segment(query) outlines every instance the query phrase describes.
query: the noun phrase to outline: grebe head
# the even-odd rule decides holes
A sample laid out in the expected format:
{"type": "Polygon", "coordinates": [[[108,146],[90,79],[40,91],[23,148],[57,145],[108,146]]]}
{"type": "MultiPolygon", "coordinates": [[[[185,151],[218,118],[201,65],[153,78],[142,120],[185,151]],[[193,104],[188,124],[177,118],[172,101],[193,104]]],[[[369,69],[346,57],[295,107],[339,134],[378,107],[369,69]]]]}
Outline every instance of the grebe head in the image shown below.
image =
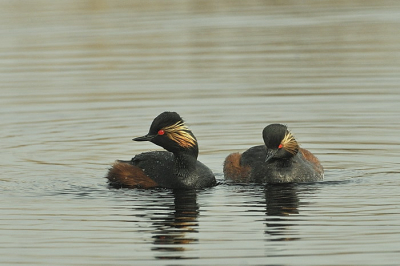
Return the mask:
{"type": "Polygon", "coordinates": [[[197,157],[198,150],[198,146],[197,141],[195,137],[185,124],[182,118],[175,112],[163,112],[154,119],[150,127],[148,134],[144,136],[135,138],[132,140],[137,141],[150,141],[157,145],[162,147],[171,152],[191,151],[195,151],[197,157]]]}
{"type": "Polygon", "coordinates": [[[266,148],[267,154],[266,161],[274,158],[277,159],[287,159],[292,157],[297,154],[298,150],[299,150],[299,146],[293,135],[290,133],[285,125],[277,124],[272,124],[265,127],[262,134],[266,148]]]}

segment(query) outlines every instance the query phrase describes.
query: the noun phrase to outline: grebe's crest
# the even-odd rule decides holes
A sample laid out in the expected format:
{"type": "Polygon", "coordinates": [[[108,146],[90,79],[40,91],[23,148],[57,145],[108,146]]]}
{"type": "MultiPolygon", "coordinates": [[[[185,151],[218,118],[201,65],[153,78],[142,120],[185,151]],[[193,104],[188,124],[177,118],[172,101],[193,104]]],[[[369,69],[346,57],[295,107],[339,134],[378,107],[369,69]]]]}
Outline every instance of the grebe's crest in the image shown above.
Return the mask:
{"type": "Polygon", "coordinates": [[[285,150],[294,155],[297,154],[298,150],[299,150],[299,146],[293,135],[288,131],[286,131],[286,133],[282,141],[281,140],[281,144],[285,150]]]}
{"type": "Polygon", "coordinates": [[[196,138],[193,136],[188,128],[184,123],[182,120],[181,120],[170,126],[166,126],[162,129],[165,133],[167,137],[179,144],[181,147],[186,148],[190,148],[196,146],[197,144],[196,138]]]}

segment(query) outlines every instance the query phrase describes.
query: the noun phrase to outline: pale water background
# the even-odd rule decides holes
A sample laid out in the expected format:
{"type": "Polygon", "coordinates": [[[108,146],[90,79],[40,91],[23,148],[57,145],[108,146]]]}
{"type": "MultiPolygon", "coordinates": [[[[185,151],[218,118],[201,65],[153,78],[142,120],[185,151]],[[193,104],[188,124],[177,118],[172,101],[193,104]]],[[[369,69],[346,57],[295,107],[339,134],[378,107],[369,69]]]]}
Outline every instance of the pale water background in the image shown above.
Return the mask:
{"type": "Polygon", "coordinates": [[[400,3],[396,1],[163,1],[0,1],[1,176],[0,181],[0,265],[398,265],[400,257],[400,124],[400,3]],[[200,143],[200,160],[213,170],[221,184],[217,187],[196,192],[175,192],[168,190],[117,190],[108,188],[104,176],[114,159],[129,159],[139,152],[160,149],[151,143],[133,143],[131,139],[146,133],[153,118],[164,110],[178,111],[185,119],[200,143]],[[261,132],[265,125],[277,122],[287,124],[302,145],[316,154],[326,169],[325,182],[271,187],[230,185],[223,182],[222,163],[226,155],[262,143],[261,132]]]}

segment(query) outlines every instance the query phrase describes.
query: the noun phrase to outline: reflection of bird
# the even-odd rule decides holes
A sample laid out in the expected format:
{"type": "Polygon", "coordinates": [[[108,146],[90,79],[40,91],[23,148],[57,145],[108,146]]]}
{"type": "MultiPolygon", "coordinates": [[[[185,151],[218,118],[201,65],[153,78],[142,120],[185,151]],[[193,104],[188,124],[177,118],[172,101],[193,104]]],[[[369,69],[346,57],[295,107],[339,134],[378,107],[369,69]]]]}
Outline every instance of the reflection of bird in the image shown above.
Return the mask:
{"type": "MultiPolygon", "coordinates": [[[[199,226],[198,221],[199,207],[196,200],[197,195],[195,190],[173,190],[174,197],[174,206],[169,210],[166,211],[170,212],[167,216],[159,217],[153,219],[153,225],[157,229],[153,231],[153,245],[152,250],[162,252],[167,251],[168,253],[158,255],[156,258],[161,259],[182,259],[195,258],[193,257],[187,257],[180,253],[188,248],[185,246],[198,241],[197,235],[199,226]],[[175,251],[181,252],[177,253],[175,251]]],[[[163,205],[163,210],[166,210],[165,205],[163,205]]]]}
{"type": "Polygon", "coordinates": [[[300,239],[294,234],[295,230],[290,230],[291,227],[296,225],[299,220],[291,218],[287,216],[298,214],[299,200],[297,194],[297,184],[289,183],[282,184],[272,184],[265,187],[266,215],[266,226],[265,233],[271,236],[270,241],[291,241],[300,239]]]}
{"type": "Polygon", "coordinates": [[[133,139],[136,141],[149,141],[166,149],[168,151],[155,151],[142,153],[136,156],[130,161],[117,161],[109,171],[107,177],[110,184],[115,187],[146,188],[156,187],[173,188],[181,188],[185,189],[196,188],[210,187],[216,184],[215,178],[211,170],[203,164],[197,160],[198,152],[198,146],[196,138],[184,123],[181,117],[176,112],[164,112],[155,118],[151,125],[147,135],[133,139]]]}
{"type": "Polygon", "coordinates": [[[286,126],[279,124],[271,124],[264,128],[263,133],[263,137],[265,145],[255,146],[250,148],[242,154],[236,153],[232,153],[225,159],[224,168],[225,179],[241,182],[279,183],[298,182],[306,182],[323,180],[323,168],[318,159],[312,153],[305,149],[300,148],[298,143],[292,134],[288,131],[286,126]]]}
{"type": "Polygon", "coordinates": [[[267,216],[287,216],[293,214],[299,214],[298,210],[299,200],[297,194],[297,184],[289,183],[290,184],[284,183],[286,184],[278,184],[270,185],[265,187],[266,211],[267,216]]]}

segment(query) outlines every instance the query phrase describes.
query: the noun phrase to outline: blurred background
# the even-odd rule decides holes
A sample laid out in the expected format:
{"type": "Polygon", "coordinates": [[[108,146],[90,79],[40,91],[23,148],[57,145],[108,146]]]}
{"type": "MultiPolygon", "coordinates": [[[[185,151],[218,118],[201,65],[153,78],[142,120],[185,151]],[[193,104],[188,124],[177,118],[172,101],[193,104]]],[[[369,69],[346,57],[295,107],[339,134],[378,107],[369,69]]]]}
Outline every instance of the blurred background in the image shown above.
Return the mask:
{"type": "Polygon", "coordinates": [[[396,1],[261,1],[162,0],[142,1],[79,0],[75,1],[24,0],[0,1],[0,99],[1,151],[0,202],[1,264],[55,265],[124,264],[137,263],[162,265],[168,257],[176,265],[190,261],[190,265],[244,265],[265,264],[265,256],[275,265],[298,265],[298,257],[307,265],[328,265],[326,261],[334,261],[336,265],[377,265],[388,256],[398,257],[400,227],[397,207],[400,202],[398,175],[400,91],[400,4],[396,1]],[[195,195],[182,195],[167,191],[109,190],[103,177],[115,159],[129,159],[139,152],[160,149],[151,143],[132,143],[131,138],[146,134],[154,117],[166,110],[180,113],[199,140],[200,159],[214,171],[222,185],[195,195]],[[257,187],[238,187],[225,184],[221,164],[229,153],[242,151],[252,146],[262,144],[261,131],[269,123],[286,123],[301,145],[318,156],[326,170],[324,182],[275,191],[257,187]],[[187,241],[177,241],[182,235],[154,234],[158,230],[182,230],[182,226],[164,222],[172,219],[181,220],[188,207],[185,203],[189,201],[190,219],[185,220],[191,227],[187,241]],[[264,223],[270,226],[269,216],[284,218],[284,224],[266,230],[264,223]],[[162,225],[154,223],[154,214],[167,217],[162,225]],[[289,232],[279,248],[272,242],[289,232]],[[344,245],[351,233],[353,242],[344,245]],[[127,221],[131,222],[129,229],[125,227],[127,221]]]}

